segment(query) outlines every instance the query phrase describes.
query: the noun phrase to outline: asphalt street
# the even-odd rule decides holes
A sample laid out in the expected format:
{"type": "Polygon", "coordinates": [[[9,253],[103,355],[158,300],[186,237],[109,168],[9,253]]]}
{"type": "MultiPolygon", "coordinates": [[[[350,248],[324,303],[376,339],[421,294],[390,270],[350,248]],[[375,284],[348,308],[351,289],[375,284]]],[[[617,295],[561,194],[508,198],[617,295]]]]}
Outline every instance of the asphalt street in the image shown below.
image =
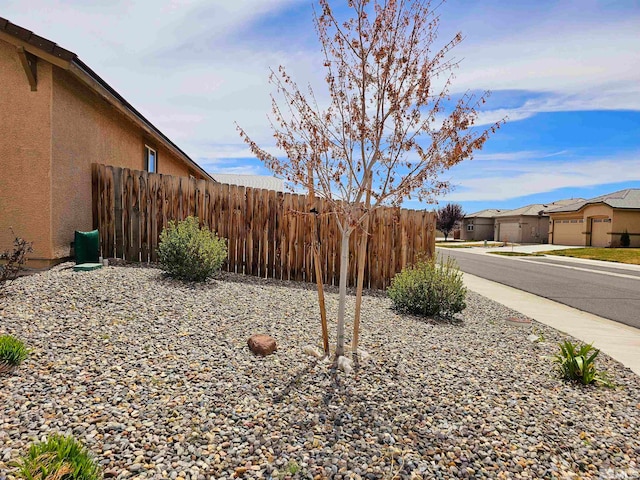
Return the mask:
{"type": "Polygon", "coordinates": [[[444,257],[449,256],[455,259],[462,271],[480,277],[503,284],[606,318],[635,327],[640,329],[640,272],[633,270],[625,270],[611,266],[594,266],[567,262],[549,257],[502,257],[498,255],[468,253],[459,249],[437,248],[437,254],[444,257]]]}

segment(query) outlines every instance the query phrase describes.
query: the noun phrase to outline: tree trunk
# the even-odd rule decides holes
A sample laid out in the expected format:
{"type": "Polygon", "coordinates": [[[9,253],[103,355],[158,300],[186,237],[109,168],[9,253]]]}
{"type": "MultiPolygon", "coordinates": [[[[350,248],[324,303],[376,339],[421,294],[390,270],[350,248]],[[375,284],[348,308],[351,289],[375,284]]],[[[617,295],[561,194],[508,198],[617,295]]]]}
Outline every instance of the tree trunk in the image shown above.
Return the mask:
{"type": "Polygon", "coordinates": [[[340,266],[339,291],[339,302],[337,324],[336,358],[344,355],[344,346],[345,316],[347,281],[349,258],[349,239],[353,229],[346,227],[342,232],[340,266]]]}
{"type": "Polygon", "coordinates": [[[367,216],[362,227],[362,237],[360,241],[357,263],[358,267],[357,284],[356,300],[354,318],[352,345],[352,353],[356,356],[359,339],[360,315],[361,311],[362,297],[364,278],[364,272],[366,259],[369,224],[369,220],[370,216],[367,216]]]}

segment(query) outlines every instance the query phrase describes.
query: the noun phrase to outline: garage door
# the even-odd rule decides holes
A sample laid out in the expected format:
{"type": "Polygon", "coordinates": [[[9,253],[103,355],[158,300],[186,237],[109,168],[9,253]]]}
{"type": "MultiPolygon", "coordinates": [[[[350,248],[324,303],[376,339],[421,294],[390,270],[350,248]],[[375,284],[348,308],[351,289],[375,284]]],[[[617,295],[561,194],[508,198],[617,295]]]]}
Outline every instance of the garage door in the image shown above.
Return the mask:
{"type": "Polygon", "coordinates": [[[609,233],[611,229],[611,220],[607,218],[593,218],[592,221],[592,225],[591,246],[598,247],[609,247],[609,233]]]}
{"type": "Polygon", "coordinates": [[[501,241],[512,242],[516,243],[520,242],[520,228],[518,222],[508,222],[506,223],[499,223],[498,234],[498,238],[495,240],[501,241]]]}
{"type": "Polygon", "coordinates": [[[554,220],[553,240],[553,244],[560,245],[570,245],[575,246],[584,245],[582,233],[584,230],[584,224],[582,219],[572,219],[568,220],[554,220]]]}

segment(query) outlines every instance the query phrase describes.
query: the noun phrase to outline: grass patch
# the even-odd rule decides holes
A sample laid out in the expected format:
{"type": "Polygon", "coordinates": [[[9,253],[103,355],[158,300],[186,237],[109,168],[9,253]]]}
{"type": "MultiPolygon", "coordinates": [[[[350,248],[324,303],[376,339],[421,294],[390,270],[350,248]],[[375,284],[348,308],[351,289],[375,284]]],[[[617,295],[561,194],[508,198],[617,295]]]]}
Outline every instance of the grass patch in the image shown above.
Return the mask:
{"type": "Polygon", "coordinates": [[[614,262],[640,265],[640,248],[593,248],[583,248],[560,250],[556,250],[545,252],[540,252],[548,255],[553,255],[580,258],[614,262]]]}
{"type": "Polygon", "coordinates": [[[488,252],[488,253],[496,255],[507,256],[517,257],[528,256],[544,256],[543,254],[539,253],[514,252],[498,251],[491,251],[493,252],[488,252]]]}
{"type": "MultiPolygon", "coordinates": [[[[440,242],[436,243],[436,247],[451,248],[462,248],[481,247],[485,247],[484,242],[472,241],[465,241],[461,242],[458,241],[454,242],[440,242]]],[[[486,247],[497,247],[504,246],[504,242],[495,242],[487,242],[486,247]]]]}

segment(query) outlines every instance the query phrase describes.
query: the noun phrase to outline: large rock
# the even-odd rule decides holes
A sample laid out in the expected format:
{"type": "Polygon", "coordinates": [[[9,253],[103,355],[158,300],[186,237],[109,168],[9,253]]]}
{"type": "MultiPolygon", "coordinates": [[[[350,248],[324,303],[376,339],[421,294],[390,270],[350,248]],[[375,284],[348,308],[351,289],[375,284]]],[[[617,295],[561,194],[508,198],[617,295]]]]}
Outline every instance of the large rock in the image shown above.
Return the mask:
{"type": "Polygon", "coordinates": [[[261,334],[257,334],[252,336],[248,339],[248,344],[249,348],[254,354],[264,356],[268,355],[274,352],[277,348],[275,339],[267,335],[261,334]]]}

